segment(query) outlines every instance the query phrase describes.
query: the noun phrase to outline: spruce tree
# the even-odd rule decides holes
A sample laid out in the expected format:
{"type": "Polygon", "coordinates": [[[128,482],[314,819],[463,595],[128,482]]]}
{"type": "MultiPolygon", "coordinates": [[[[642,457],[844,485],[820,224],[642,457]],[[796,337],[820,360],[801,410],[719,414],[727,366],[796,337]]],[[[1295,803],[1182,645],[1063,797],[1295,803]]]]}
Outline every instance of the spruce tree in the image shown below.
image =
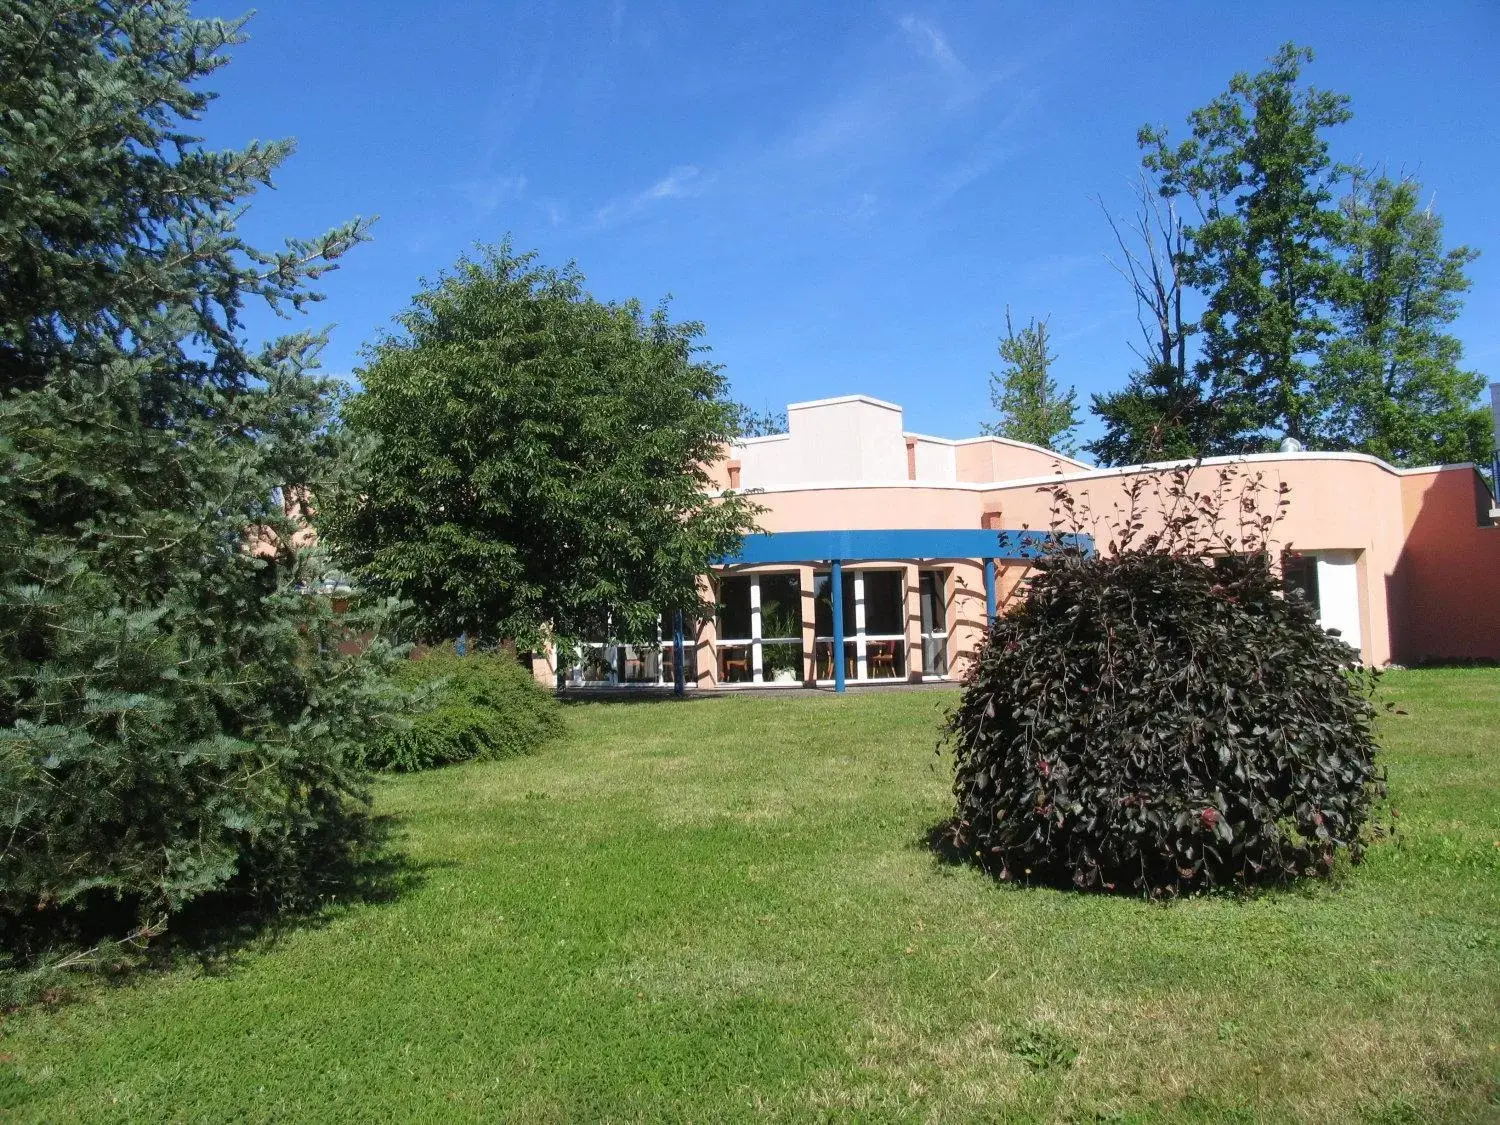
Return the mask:
{"type": "Polygon", "coordinates": [[[305,331],[253,347],[241,319],[251,299],[291,313],[317,297],[307,285],[367,234],[364,221],[267,253],[250,246],[236,229],[245,203],[293,150],[288,141],[213,152],[190,134],[212,99],[201,87],[240,37],[240,23],[190,18],[185,2],[133,0],[10,0],[0,11],[0,495],[0,941],[23,958],[101,922],[154,934],[191,900],[230,887],[270,905],[297,901],[359,840],[365,801],[357,743],[382,695],[366,658],[338,654],[341,629],[321,596],[316,557],[294,549],[285,499],[314,496],[334,459],[328,427],[335,389],[313,373],[322,337],[305,331]]]}
{"type": "Polygon", "coordinates": [[[990,398],[999,418],[983,427],[984,432],[1050,449],[1068,456],[1074,452],[1072,436],[1078,425],[1075,389],[1062,390],[1050,373],[1056,357],[1051,351],[1047,319],[1032,320],[1019,331],[1015,330],[1008,307],[1006,313],[1006,335],[997,346],[1003,364],[1001,372],[991,374],[990,398]]]}

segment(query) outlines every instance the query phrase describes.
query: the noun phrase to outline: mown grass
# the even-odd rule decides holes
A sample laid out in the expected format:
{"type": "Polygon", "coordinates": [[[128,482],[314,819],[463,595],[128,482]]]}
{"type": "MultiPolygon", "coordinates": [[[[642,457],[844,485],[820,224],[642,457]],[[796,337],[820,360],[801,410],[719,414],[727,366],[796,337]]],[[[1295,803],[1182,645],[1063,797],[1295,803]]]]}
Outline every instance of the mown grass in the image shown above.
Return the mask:
{"type": "Polygon", "coordinates": [[[1384,720],[1397,833],[1338,883],[1244,899],[1217,896],[1162,905],[999,885],[934,859],[923,836],[947,811],[947,770],[932,751],[947,693],[737,698],[569,708],[570,738],[536,757],[465,766],[383,782],[379,807],[401,819],[421,883],[394,903],[351,907],[209,971],[184,968],[11,1017],[0,1039],[0,1116],[8,1120],[803,1120],[1495,1121],[1500,1105],[1500,670],[1392,673],[1385,691],[1409,713],[1384,720]]]}

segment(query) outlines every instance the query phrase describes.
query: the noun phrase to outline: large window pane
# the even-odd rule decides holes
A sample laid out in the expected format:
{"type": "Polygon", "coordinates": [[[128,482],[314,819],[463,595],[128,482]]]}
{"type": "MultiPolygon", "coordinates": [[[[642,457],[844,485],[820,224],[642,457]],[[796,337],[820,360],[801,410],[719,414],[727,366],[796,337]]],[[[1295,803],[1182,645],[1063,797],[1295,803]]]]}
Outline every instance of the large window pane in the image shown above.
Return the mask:
{"type": "Polygon", "coordinates": [[[801,596],[799,574],[785,573],[764,574],[760,576],[761,637],[769,639],[801,639],[801,596]]]}
{"type": "Polygon", "coordinates": [[[622,683],[658,683],[660,679],[661,659],[659,649],[631,646],[620,646],[618,659],[620,672],[618,677],[622,683]]]}
{"type": "Polygon", "coordinates": [[[735,683],[750,682],[753,677],[751,658],[751,648],[750,644],[730,645],[719,644],[718,649],[718,678],[721,683],[735,683]]]}
{"type": "Polygon", "coordinates": [[[943,676],[948,674],[947,647],[948,640],[945,635],[935,637],[924,637],[922,644],[923,650],[923,671],[925,675],[943,676]]]}
{"type": "MultiPolygon", "coordinates": [[[[697,653],[696,640],[691,635],[685,639],[684,648],[684,684],[692,684],[697,682],[697,653]]],[[[661,655],[662,665],[662,678],[664,683],[675,683],[674,665],[675,647],[669,643],[663,646],[661,655]]]]}
{"type": "Polygon", "coordinates": [[[921,631],[925,634],[946,631],[944,597],[945,575],[938,571],[925,570],[920,573],[919,585],[920,597],[921,631]]]}
{"type": "Polygon", "coordinates": [[[588,644],[583,647],[580,662],[581,678],[584,682],[595,683],[607,682],[615,675],[614,652],[612,647],[601,645],[588,644]]]}
{"type": "MultiPolygon", "coordinates": [[[[831,572],[823,572],[815,575],[815,630],[817,636],[831,637],[833,632],[832,602],[830,593],[831,572]]],[[[852,570],[843,569],[843,603],[844,631],[846,636],[853,636],[856,632],[854,577],[852,570]]]]}
{"type": "Polygon", "coordinates": [[[1287,588],[1301,595],[1316,613],[1319,609],[1318,573],[1316,556],[1286,552],[1282,556],[1283,573],[1287,588]]]}
{"type": "Polygon", "coordinates": [[[802,664],[803,650],[801,641],[786,643],[766,643],[762,645],[762,677],[764,682],[789,683],[800,683],[803,678],[802,664]]]}
{"type": "Polygon", "coordinates": [[[900,571],[864,571],[865,631],[866,635],[905,635],[904,576],[900,571]]]}
{"type": "MultiPolygon", "coordinates": [[[[835,679],[835,668],[833,660],[833,642],[828,640],[815,641],[815,678],[821,681],[830,681],[835,679]]],[[[857,674],[857,655],[855,642],[846,640],[844,648],[844,670],[846,679],[853,680],[857,674]]]]}
{"type": "Polygon", "coordinates": [[[923,570],[919,577],[919,597],[922,637],[922,671],[924,675],[939,676],[948,674],[945,595],[947,572],[934,570],[923,570]]]}
{"type": "Polygon", "coordinates": [[[751,638],[750,586],[752,580],[747,576],[724,576],[719,581],[718,635],[721,640],[726,639],[738,640],[751,638]]]}
{"type": "Polygon", "coordinates": [[[867,670],[869,679],[898,679],[905,677],[905,640],[872,640],[867,642],[867,670]]]}

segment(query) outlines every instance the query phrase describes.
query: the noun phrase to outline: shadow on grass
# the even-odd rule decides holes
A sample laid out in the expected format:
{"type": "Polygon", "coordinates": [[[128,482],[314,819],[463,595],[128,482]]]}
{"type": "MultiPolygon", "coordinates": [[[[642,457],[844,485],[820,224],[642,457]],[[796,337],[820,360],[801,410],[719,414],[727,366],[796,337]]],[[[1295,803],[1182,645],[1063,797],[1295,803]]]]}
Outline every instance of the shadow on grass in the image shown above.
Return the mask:
{"type": "Polygon", "coordinates": [[[965,848],[958,822],[955,818],[946,818],[925,831],[918,839],[918,846],[923,847],[930,852],[938,863],[944,866],[982,866],[978,854],[972,854],[965,848]]]}
{"type": "Polygon", "coordinates": [[[259,894],[249,889],[235,888],[197,900],[174,919],[172,929],[151,958],[159,968],[171,968],[189,959],[209,973],[231,970],[244,952],[272,946],[289,933],[323,928],[350,908],[391,903],[418,890],[425,883],[428,872],[451,863],[415,863],[400,847],[400,821],[393,816],[366,817],[360,837],[349,845],[330,850],[307,867],[306,878],[278,894],[259,894]]]}
{"type": "Polygon", "coordinates": [[[281,877],[273,887],[236,885],[199,897],[171,916],[169,925],[139,937],[139,904],[101,898],[78,912],[41,911],[21,932],[12,926],[0,936],[0,1012],[38,1003],[50,1007],[65,1005],[79,989],[93,985],[128,987],[149,976],[193,965],[208,976],[231,973],[247,954],[268,950],[292,933],[324,928],[350,909],[391,903],[420,889],[430,871],[452,864],[414,862],[400,847],[400,822],[392,816],[363,816],[334,845],[311,848],[297,872],[281,877]]]}
{"type": "Polygon", "coordinates": [[[989,855],[964,837],[958,818],[946,818],[921,833],[913,845],[929,852],[940,869],[971,868],[1006,887],[1048,889],[1077,895],[1146,901],[1164,905],[1188,898],[1209,898],[1245,902],[1275,897],[1316,901],[1340,890],[1360,866],[1343,849],[1328,869],[1316,873],[1311,867],[1300,877],[1253,884],[1221,874],[1217,881],[1206,883],[1173,882],[1158,871],[1156,881],[1140,887],[1123,875],[1091,885],[1079,885],[1062,869],[1009,870],[999,856],[989,855]]]}

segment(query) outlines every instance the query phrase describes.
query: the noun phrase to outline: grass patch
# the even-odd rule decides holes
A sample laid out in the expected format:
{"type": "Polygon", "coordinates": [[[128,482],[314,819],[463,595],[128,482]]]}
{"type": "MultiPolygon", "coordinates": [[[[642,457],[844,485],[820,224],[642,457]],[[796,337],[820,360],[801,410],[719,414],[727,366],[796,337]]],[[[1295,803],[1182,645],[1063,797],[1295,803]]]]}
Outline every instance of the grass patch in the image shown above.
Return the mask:
{"type": "Polygon", "coordinates": [[[950,693],[765,696],[566,708],[567,738],[538,755],[391,779],[380,785],[379,811],[399,817],[422,882],[390,904],[348,907],[326,923],[246,950],[226,973],[187,968],[10,1017],[0,1035],[0,1116],[8,1120],[711,1120],[765,1118],[964,1120],[1495,1120],[1500,1106],[1500,670],[1451,669],[1390,674],[1385,690],[1407,713],[1382,720],[1398,832],[1338,883],[1239,899],[1203,897],[1169,905],[995,885],[973,870],[938,862],[924,837],[949,812],[948,769],[931,751],[950,693]]]}

